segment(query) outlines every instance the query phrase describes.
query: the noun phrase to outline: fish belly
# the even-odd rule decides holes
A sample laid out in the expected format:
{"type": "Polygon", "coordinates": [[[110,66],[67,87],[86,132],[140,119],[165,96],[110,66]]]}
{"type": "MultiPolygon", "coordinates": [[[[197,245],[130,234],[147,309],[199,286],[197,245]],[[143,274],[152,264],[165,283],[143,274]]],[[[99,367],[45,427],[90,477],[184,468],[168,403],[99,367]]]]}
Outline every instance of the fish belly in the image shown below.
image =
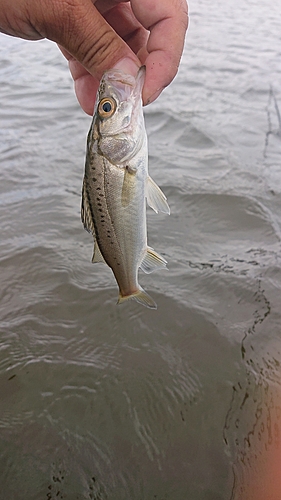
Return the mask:
{"type": "Polygon", "coordinates": [[[97,162],[85,172],[85,180],[87,195],[93,217],[96,243],[103,258],[113,272],[118,284],[121,297],[127,297],[137,294],[140,289],[138,282],[138,269],[145,254],[147,245],[146,228],[146,212],[144,188],[144,181],[138,174],[126,167],[117,167],[101,156],[98,163],[102,165],[102,169],[97,169],[97,162]]]}

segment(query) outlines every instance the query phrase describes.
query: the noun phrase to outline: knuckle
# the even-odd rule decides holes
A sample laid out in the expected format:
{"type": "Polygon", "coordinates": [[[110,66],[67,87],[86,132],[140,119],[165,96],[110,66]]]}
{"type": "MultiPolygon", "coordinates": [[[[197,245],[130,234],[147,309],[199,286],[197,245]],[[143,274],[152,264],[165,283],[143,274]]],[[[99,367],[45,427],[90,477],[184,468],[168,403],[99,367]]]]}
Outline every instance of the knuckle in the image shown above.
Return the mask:
{"type": "Polygon", "coordinates": [[[47,9],[44,1],[38,2],[38,13],[37,24],[41,33],[47,38],[59,42],[68,36],[71,32],[76,19],[79,14],[79,3],[75,0],[49,0],[47,9]]]}
{"type": "Polygon", "coordinates": [[[110,27],[105,26],[97,32],[92,39],[91,47],[88,47],[89,43],[87,40],[87,50],[83,47],[84,43],[82,42],[80,50],[83,58],[83,65],[88,68],[93,68],[95,73],[98,74],[100,73],[100,68],[104,68],[106,61],[109,65],[115,54],[115,36],[113,32],[110,27]]]}

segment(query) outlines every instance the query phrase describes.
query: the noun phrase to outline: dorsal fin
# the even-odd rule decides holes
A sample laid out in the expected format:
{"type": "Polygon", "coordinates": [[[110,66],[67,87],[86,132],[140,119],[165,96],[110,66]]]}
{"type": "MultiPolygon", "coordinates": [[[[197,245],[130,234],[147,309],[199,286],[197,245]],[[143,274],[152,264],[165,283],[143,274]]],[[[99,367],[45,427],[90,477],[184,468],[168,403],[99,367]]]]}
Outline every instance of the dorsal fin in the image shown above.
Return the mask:
{"type": "Polygon", "coordinates": [[[88,232],[92,233],[93,237],[95,235],[94,226],[90,209],[87,195],[86,188],[85,180],[84,178],[82,192],[81,214],[81,219],[83,223],[84,227],[88,232]]]}

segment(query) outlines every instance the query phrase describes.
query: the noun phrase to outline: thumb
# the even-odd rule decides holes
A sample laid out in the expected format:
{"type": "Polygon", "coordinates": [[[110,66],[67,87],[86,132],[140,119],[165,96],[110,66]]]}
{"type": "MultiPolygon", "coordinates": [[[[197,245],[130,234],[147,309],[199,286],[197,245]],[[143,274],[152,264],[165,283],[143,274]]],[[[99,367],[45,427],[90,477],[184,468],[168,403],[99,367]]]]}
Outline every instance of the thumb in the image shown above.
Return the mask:
{"type": "Polygon", "coordinates": [[[36,29],[40,32],[42,36],[56,42],[67,51],[78,61],[84,66],[89,73],[99,80],[104,72],[104,71],[113,67],[121,60],[125,59],[128,70],[134,74],[140,65],[140,61],[127,45],[115,32],[98,11],[90,0],[53,0],[51,6],[45,9],[45,1],[42,2],[42,16],[38,18],[36,29]]]}

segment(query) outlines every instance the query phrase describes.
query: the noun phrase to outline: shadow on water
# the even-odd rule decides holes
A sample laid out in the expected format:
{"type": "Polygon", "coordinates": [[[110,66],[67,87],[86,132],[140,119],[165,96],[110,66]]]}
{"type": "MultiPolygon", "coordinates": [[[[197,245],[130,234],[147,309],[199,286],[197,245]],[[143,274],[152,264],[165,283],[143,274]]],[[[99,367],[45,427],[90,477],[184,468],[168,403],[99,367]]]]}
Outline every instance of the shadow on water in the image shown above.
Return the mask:
{"type": "Polygon", "coordinates": [[[177,80],[145,111],[148,134],[150,173],[168,197],[171,208],[170,218],[148,212],[148,243],[167,258],[169,271],[147,276],[140,273],[140,284],[154,297],[159,309],[151,312],[132,302],[116,307],[117,288],[109,268],[91,265],[93,239],[83,231],[79,214],[85,143],[89,122],[74,99],[71,78],[56,47],[46,41],[30,43],[2,36],[0,54],[0,276],[0,458],[1,500],[87,500],[269,500],[267,486],[273,484],[274,464],[280,464],[279,453],[281,406],[280,381],[281,368],[280,319],[281,260],[280,123],[278,84],[280,76],[277,47],[281,37],[277,3],[261,4],[256,9],[252,3],[218,2],[209,17],[209,6],[200,0],[193,14],[188,44],[177,80]],[[273,82],[268,95],[268,81],[273,82]]]}
{"type": "MultiPolygon", "coordinates": [[[[223,469],[227,475],[224,453],[218,452],[215,442],[219,437],[216,425],[218,417],[223,423],[223,416],[206,411],[208,407],[218,402],[223,392],[227,393],[227,385],[221,382],[218,370],[213,366],[212,359],[219,358],[222,372],[231,358],[231,347],[218,330],[205,316],[160,294],[155,294],[160,310],[144,312],[137,304],[129,304],[127,308],[117,306],[108,297],[110,290],[86,291],[66,282],[52,291],[53,301],[42,300],[20,312],[18,323],[10,326],[9,336],[3,332],[1,348],[6,354],[2,356],[0,429],[1,443],[1,482],[10,499],[60,498],[127,499],[184,498],[190,489],[193,498],[201,498],[201,484],[207,470],[220,476],[223,469]]],[[[205,498],[223,498],[219,483],[215,488],[211,477],[205,498]]]]}

